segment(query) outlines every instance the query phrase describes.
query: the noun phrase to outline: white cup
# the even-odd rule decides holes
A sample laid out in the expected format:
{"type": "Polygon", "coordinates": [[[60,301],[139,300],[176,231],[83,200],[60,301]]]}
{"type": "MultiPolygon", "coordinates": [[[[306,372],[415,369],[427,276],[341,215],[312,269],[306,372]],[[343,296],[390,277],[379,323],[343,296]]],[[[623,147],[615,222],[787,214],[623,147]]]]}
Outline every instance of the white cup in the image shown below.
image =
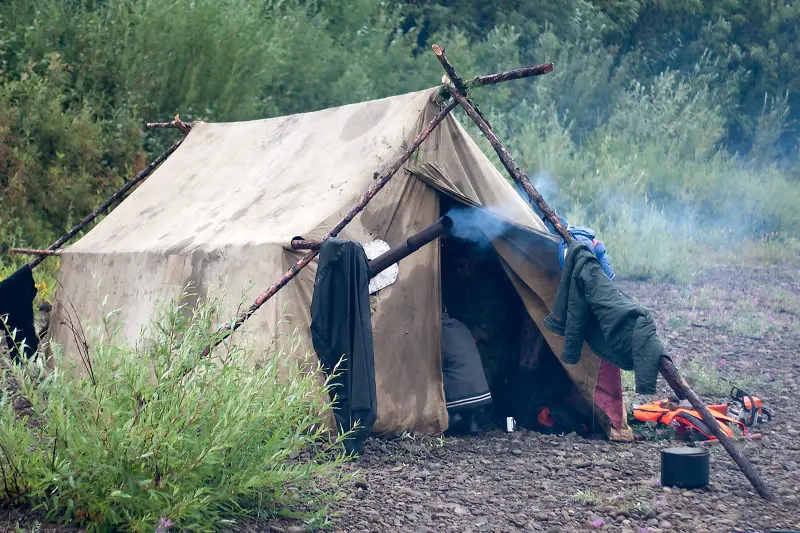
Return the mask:
{"type": "Polygon", "coordinates": [[[506,426],[507,432],[513,432],[516,426],[516,423],[513,417],[507,417],[506,420],[506,426]]]}

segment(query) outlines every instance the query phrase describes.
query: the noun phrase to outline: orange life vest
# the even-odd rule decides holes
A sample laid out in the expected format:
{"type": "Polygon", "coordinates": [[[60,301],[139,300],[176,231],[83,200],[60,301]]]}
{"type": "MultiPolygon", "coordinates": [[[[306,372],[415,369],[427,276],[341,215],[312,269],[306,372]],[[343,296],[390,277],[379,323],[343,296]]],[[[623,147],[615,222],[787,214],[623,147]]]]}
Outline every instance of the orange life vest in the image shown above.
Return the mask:
{"type": "MultiPolygon", "coordinates": [[[[717,439],[698,411],[678,406],[668,400],[661,400],[635,407],[633,413],[636,420],[643,422],[661,423],[665,425],[671,425],[674,421],[684,432],[688,429],[693,429],[701,433],[711,440],[717,439]]],[[[729,437],[733,437],[733,430],[731,425],[740,427],[745,435],[747,432],[746,427],[741,421],[727,416],[727,405],[710,405],[708,408],[720,427],[729,437]]]]}

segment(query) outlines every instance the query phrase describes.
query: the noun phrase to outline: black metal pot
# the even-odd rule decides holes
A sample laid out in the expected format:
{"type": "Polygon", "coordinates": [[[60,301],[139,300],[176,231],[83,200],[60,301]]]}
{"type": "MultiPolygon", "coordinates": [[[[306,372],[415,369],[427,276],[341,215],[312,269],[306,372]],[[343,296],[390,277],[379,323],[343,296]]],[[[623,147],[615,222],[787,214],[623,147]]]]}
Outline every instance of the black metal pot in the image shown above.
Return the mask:
{"type": "Polygon", "coordinates": [[[661,486],[672,486],[690,489],[703,487],[709,484],[710,464],[710,455],[708,450],[703,448],[683,447],[678,447],[661,450],[661,486]]]}

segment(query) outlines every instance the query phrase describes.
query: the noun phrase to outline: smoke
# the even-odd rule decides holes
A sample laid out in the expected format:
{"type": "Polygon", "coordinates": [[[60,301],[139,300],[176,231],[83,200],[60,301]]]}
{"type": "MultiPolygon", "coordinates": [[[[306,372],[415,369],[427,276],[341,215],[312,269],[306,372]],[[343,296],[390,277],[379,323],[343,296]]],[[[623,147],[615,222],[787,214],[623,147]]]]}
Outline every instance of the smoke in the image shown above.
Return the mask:
{"type": "MultiPolygon", "coordinates": [[[[531,177],[531,181],[538,192],[542,195],[546,202],[553,207],[558,204],[560,200],[559,195],[559,187],[557,182],[553,176],[548,171],[544,170],[545,171],[539,171],[531,177]]],[[[528,197],[524,194],[523,192],[523,197],[528,197]]]]}
{"type": "Polygon", "coordinates": [[[453,220],[453,227],[449,234],[458,239],[468,241],[483,248],[490,247],[492,241],[508,230],[512,226],[501,217],[513,220],[512,214],[514,210],[508,205],[494,205],[486,209],[461,206],[455,206],[449,209],[445,214],[453,220]]]}
{"type": "MultiPolygon", "coordinates": [[[[460,205],[454,206],[445,214],[453,220],[454,225],[450,233],[453,237],[473,243],[483,248],[491,246],[491,242],[509,229],[510,225],[503,219],[514,220],[519,209],[516,205],[508,204],[496,204],[482,208],[465,207],[460,205]]],[[[559,184],[549,171],[539,171],[531,177],[531,181],[537,191],[541,194],[551,207],[555,207],[559,200],[559,184]]],[[[513,186],[524,201],[528,204],[528,196],[519,184],[513,181],[513,186]]],[[[544,216],[536,206],[532,205],[533,210],[540,219],[544,216]]]]}
{"type": "MultiPolygon", "coordinates": [[[[550,207],[559,213],[560,197],[560,192],[558,183],[555,177],[549,172],[545,170],[540,170],[529,178],[534,187],[542,196],[550,207]]],[[[527,204],[529,201],[529,197],[520,184],[513,182],[512,184],[517,192],[527,204]]],[[[541,220],[544,215],[535,204],[531,204],[532,209],[541,220]]]]}

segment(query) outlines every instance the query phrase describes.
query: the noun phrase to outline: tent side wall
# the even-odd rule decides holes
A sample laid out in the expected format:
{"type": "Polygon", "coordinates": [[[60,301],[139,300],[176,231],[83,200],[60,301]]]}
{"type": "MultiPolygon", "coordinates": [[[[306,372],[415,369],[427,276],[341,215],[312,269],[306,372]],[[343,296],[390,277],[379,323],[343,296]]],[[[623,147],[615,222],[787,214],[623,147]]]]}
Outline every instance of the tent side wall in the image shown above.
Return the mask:
{"type": "MultiPolygon", "coordinates": [[[[107,309],[119,308],[125,342],[140,343],[140,328],[150,322],[156,303],[175,297],[190,280],[203,296],[207,282],[226,291],[221,320],[233,318],[240,302],[249,303],[303,255],[288,246],[293,235],[318,239],[350,209],[374,181],[374,176],[396,159],[422,127],[420,119],[435,89],[385,99],[262,121],[196,125],[176,152],[104,220],[64,253],[55,312],[63,317],[76,314],[84,325],[98,324],[103,316],[98,303],[108,294],[107,309]],[[101,292],[94,291],[93,275],[102,281],[101,292]]],[[[372,297],[378,413],[375,431],[380,434],[441,432],[447,425],[441,368],[441,338],[438,246],[433,242],[400,263],[399,280],[372,297]]],[[[437,192],[402,169],[339,236],[364,243],[378,237],[394,245],[436,220],[439,215],[437,192]]],[[[258,357],[271,348],[274,339],[300,331],[303,348],[310,351],[309,316],[316,265],[313,261],[300,275],[257,311],[236,334],[254,345],[258,357]]],[[[67,326],[56,324],[53,337],[74,349],[67,326]]]]}
{"type": "MultiPolygon", "coordinates": [[[[64,253],[56,304],[57,325],[54,329],[54,341],[63,345],[78,366],[77,351],[71,330],[65,323],[81,323],[88,333],[98,328],[108,310],[119,309],[114,319],[120,322],[122,340],[131,345],[146,342],[140,332],[151,324],[158,307],[174,302],[189,283],[200,297],[224,294],[221,319],[234,316],[241,304],[248,305],[258,294],[291,266],[302,254],[279,245],[261,245],[208,251],[197,249],[186,254],[118,253],[64,253]]],[[[371,297],[375,346],[376,385],[378,392],[378,419],[374,429],[377,434],[393,434],[409,431],[426,434],[442,432],[447,426],[441,369],[441,297],[438,244],[434,241],[401,262],[397,281],[371,297]]],[[[254,351],[253,364],[279,351],[279,345],[297,344],[298,350],[290,357],[298,363],[314,351],[309,338],[310,310],[316,267],[315,260],[288,285],[251,317],[233,338],[247,343],[254,351]]],[[[378,238],[394,245],[438,219],[438,194],[418,179],[403,173],[350,224],[342,237],[364,242],[378,238]]]]}

